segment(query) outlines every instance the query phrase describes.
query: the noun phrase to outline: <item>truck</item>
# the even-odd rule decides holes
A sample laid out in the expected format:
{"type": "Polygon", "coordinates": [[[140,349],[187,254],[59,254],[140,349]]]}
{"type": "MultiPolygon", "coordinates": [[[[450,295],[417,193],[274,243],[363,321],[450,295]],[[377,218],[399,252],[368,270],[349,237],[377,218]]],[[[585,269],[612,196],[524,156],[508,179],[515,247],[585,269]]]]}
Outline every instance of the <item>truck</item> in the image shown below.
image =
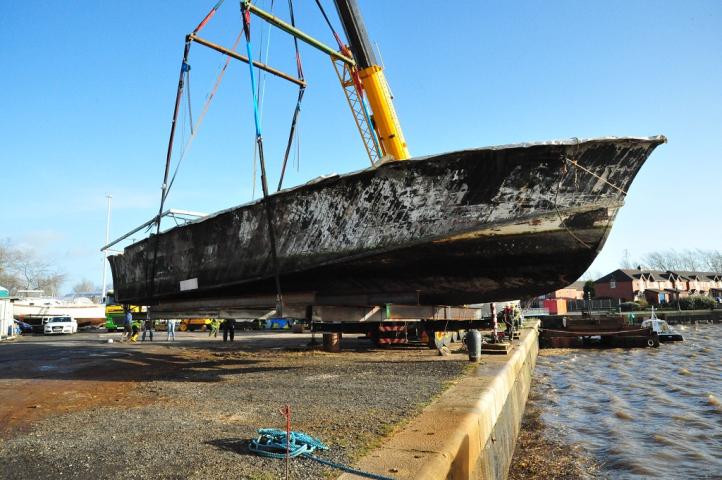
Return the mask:
{"type": "MultiPolygon", "coordinates": [[[[124,312],[123,305],[115,301],[114,293],[112,290],[107,292],[105,303],[105,312],[106,320],[104,325],[108,332],[113,331],[123,330],[124,326],[124,312]]],[[[130,310],[134,320],[145,320],[147,317],[147,306],[140,306],[130,305],[130,310]]]]}

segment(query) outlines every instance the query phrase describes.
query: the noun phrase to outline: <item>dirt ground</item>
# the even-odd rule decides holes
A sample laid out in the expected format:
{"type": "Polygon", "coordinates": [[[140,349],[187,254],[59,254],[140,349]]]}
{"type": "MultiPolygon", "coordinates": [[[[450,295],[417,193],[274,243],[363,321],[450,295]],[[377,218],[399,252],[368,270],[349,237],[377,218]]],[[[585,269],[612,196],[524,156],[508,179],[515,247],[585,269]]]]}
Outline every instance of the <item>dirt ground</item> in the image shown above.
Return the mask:
{"type": "MultiPolygon", "coordinates": [[[[440,358],[434,351],[423,348],[372,350],[368,342],[345,336],[342,355],[308,350],[309,334],[239,332],[235,343],[224,343],[203,333],[179,333],[176,343],[157,341],[166,337],[158,333],[155,343],[106,343],[108,338],[118,339],[118,334],[83,333],[59,338],[31,336],[0,346],[0,466],[0,478],[128,478],[267,479],[283,477],[283,462],[251,455],[247,447],[259,427],[283,427],[284,421],[278,410],[287,403],[292,408],[292,428],[316,436],[332,448],[319,456],[337,462],[352,463],[432,400],[465,371],[469,362],[462,353],[440,358]]],[[[299,459],[292,461],[290,478],[324,478],[340,473],[310,460],[299,459]]]]}

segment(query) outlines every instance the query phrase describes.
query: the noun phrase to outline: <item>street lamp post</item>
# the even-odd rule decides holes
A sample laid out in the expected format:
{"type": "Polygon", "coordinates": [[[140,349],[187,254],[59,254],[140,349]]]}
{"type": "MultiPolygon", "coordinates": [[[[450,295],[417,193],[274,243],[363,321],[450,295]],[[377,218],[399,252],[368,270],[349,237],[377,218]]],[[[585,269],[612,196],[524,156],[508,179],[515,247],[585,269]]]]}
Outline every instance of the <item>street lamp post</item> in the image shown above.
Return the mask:
{"type": "MultiPolygon", "coordinates": [[[[107,277],[107,250],[103,250],[103,265],[102,288],[102,298],[104,302],[107,291],[106,281],[107,277]]],[[[111,205],[112,195],[108,194],[106,195],[107,201],[106,226],[105,237],[105,245],[109,244],[109,232],[111,209],[111,205]]]]}

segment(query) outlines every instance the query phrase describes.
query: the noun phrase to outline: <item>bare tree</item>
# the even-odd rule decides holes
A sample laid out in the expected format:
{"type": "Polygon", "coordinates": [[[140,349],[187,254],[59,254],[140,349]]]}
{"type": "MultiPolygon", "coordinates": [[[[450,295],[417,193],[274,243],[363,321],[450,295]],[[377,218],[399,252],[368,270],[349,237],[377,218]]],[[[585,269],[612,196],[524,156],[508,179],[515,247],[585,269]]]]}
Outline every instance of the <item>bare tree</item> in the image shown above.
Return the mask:
{"type": "Polygon", "coordinates": [[[648,253],[642,257],[642,263],[645,268],[658,270],[685,271],[705,271],[722,272],[722,252],[715,250],[690,249],[682,250],[675,250],[656,251],[648,253]]]}
{"type": "Polygon", "coordinates": [[[630,256],[629,251],[628,249],[624,249],[622,257],[620,261],[620,268],[625,269],[632,269],[636,267],[633,262],[630,256]]]}
{"type": "Polygon", "coordinates": [[[588,280],[594,281],[602,276],[601,272],[597,270],[588,270],[578,279],[581,281],[590,281],[588,280]]]}
{"type": "Polygon", "coordinates": [[[47,262],[38,258],[34,252],[29,250],[23,250],[13,246],[8,239],[0,242],[0,283],[14,293],[21,289],[43,289],[47,294],[56,295],[65,278],[64,274],[58,271],[47,262]]]}
{"type": "Polygon", "coordinates": [[[699,249],[696,251],[699,257],[700,269],[705,271],[718,273],[722,273],[722,252],[717,250],[701,250],[699,249]]]}
{"type": "Polygon", "coordinates": [[[72,291],[77,294],[82,293],[97,292],[101,290],[101,287],[94,285],[90,280],[84,279],[75,285],[74,284],[72,291]]]}

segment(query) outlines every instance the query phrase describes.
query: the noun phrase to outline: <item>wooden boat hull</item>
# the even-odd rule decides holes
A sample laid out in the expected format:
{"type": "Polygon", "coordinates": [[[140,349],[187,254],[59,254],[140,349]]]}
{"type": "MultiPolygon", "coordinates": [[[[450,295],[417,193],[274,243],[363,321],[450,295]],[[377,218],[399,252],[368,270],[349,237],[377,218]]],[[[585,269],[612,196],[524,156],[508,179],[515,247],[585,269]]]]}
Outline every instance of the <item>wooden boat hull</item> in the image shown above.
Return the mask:
{"type": "MultiPolygon", "coordinates": [[[[587,269],[603,245],[630,183],[654,148],[665,141],[664,137],[577,140],[466,150],[383,165],[342,176],[334,176],[277,193],[271,197],[283,293],[314,292],[320,304],[362,304],[407,303],[456,305],[533,296],[568,285],[587,269]]],[[[145,305],[188,299],[224,298],[275,293],[273,272],[263,203],[258,200],[170,230],[126,247],[122,254],[109,257],[117,301],[145,305]]]]}

